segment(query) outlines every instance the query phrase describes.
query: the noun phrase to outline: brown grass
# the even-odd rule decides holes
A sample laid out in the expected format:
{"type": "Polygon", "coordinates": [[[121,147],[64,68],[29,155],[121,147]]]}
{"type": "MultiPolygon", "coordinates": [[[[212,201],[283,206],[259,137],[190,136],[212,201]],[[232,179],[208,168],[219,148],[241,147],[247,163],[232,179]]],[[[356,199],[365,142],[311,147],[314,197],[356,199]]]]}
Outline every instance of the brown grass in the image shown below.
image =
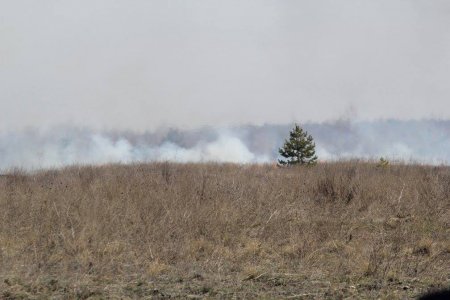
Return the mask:
{"type": "Polygon", "coordinates": [[[361,162],[322,163],[312,168],[278,168],[274,166],[158,163],[133,165],[112,165],[100,167],[75,167],[29,174],[14,172],[0,178],[0,299],[59,297],[64,298],[160,298],[171,297],[266,298],[329,299],[366,297],[397,298],[414,297],[428,289],[450,286],[450,168],[402,165],[379,168],[374,164],[361,162]]]}

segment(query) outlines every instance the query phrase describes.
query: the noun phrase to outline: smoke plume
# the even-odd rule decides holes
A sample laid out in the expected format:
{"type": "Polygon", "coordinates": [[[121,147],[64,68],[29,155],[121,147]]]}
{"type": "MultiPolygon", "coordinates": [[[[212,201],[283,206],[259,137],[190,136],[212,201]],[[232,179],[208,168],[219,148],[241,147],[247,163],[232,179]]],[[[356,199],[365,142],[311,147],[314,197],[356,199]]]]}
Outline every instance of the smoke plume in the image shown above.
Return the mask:
{"type": "MultiPolygon", "coordinates": [[[[293,124],[286,125],[240,126],[225,128],[215,128],[207,127],[194,130],[164,129],[143,133],[108,131],[98,131],[69,127],[54,128],[43,130],[31,129],[23,131],[7,132],[0,133],[0,170],[4,171],[13,168],[22,168],[28,170],[60,167],[76,164],[95,164],[163,161],[186,162],[223,162],[246,163],[274,163],[278,157],[278,151],[293,124]]],[[[450,159],[450,121],[427,120],[417,121],[403,121],[391,120],[371,122],[352,122],[344,119],[336,122],[301,124],[315,138],[316,150],[320,160],[348,159],[352,158],[377,159],[382,156],[391,159],[437,164],[448,163],[450,159]]]]}

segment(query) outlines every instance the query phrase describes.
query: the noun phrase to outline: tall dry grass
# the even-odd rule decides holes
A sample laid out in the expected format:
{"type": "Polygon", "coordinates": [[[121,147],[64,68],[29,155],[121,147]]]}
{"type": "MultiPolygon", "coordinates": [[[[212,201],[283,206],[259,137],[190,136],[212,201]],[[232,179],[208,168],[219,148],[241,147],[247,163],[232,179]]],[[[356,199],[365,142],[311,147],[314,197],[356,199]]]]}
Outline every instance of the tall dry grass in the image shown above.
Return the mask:
{"type": "MultiPolygon", "coordinates": [[[[4,297],[12,297],[15,285],[28,283],[29,289],[23,288],[26,295],[39,295],[39,288],[31,283],[46,278],[65,279],[71,287],[87,279],[102,286],[139,280],[163,281],[172,283],[165,295],[184,295],[185,291],[177,291],[176,285],[196,277],[212,284],[202,292],[207,295],[244,295],[257,297],[264,289],[269,294],[278,288],[280,297],[301,290],[325,297],[334,283],[338,289],[357,293],[399,290],[414,293],[433,286],[450,284],[450,168],[401,165],[378,168],[372,163],[356,162],[323,163],[311,168],[278,168],[274,166],[160,163],[95,167],[76,167],[26,174],[18,171],[0,177],[0,274],[3,289],[8,290],[4,297]],[[421,288],[404,287],[418,281],[421,288]],[[299,279],[290,285],[291,276],[299,279]],[[220,284],[228,294],[221,294],[220,284]]],[[[116,291],[99,289],[103,296],[125,293],[123,289],[116,291]]]]}

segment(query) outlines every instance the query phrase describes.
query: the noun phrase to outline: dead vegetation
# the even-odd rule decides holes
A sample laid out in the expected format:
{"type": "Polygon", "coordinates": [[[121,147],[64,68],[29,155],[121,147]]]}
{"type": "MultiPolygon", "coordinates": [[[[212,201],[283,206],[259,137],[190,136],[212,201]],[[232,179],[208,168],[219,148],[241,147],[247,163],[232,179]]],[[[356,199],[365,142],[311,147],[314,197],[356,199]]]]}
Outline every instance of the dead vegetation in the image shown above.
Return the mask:
{"type": "Polygon", "coordinates": [[[279,168],[274,166],[160,163],[95,167],[77,167],[26,174],[18,171],[0,177],[0,299],[26,299],[54,297],[87,299],[104,298],[153,298],[184,297],[333,299],[344,298],[413,298],[425,290],[450,286],[450,168],[390,164],[384,168],[377,168],[375,163],[355,162],[321,163],[315,167],[279,168]]]}

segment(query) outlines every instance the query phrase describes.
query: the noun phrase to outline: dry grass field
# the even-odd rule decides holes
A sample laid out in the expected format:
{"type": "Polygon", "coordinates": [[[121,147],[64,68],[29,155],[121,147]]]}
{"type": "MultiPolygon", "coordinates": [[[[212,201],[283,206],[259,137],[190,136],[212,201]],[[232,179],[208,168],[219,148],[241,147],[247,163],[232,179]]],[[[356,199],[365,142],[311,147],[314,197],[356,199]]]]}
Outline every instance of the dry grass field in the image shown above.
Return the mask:
{"type": "Polygon", "coordinates": [[[169,298],[358,299],[363,298],[400,299],[417,298],[423,291],[450,287],[450,168],[398,164],[380,168],[371,162],[348,162],[322,163],[314,167],[280,168],[275,166],[218,164],[180,164],[162,163],[76,167],[31,173],[13,172],[0,177],[0,299],[156,299],[169,298]]]}

